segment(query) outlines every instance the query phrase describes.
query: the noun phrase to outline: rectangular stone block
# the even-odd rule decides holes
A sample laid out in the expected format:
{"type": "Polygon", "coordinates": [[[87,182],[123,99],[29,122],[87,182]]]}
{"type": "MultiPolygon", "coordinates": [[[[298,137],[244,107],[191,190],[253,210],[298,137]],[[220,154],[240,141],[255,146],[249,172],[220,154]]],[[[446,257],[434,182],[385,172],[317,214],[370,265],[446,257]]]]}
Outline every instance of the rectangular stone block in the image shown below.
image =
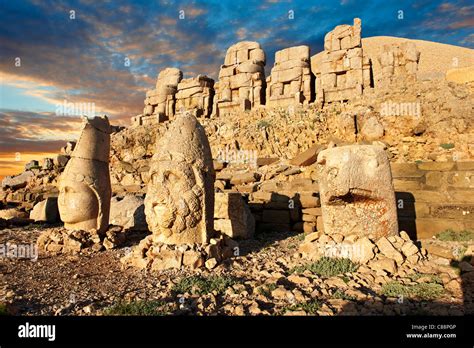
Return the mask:
{"type": "Polygon", "coordinates": [[[461,171],[470,170],[474,170],[474,161],[469,161],[471,162],[457,162],[456,164],[457,170],[461,171]]]}
{"type": "Polygon", "coordinates": [[[418,168],[421,170],[440,171],[448,171],[453,169],[456,163],[454,162],[423,162],[418,164],[418,168]]]}
{"type": "Polygon", "coordinates": [[[318,216],[313,215],[303,214],[302,216],[302,220],[305,222],[317,222],[317,220],[318,216]]]}
{"type": "Polygon", "coordinates": [[[302,210],[302,213],[305,214],[309,215],[322,216],[322,211],[320,207],[316,207],[318,208],[306,208],[302,210]]]}
{"type": "Polygon", "coordinates": [[[312,164],[316,161],[318,155],[325,147],[322,145],[315,144],[307,150],[299,154],[294,158],[290,161],[291,164],[297,166],[308,166],[312,164]]]}
{"type": "Polygon", "coordinates": [[[474,203],[474,190],[470,189],[465,189],[467,190],[456,190],[458,191],[453,190],[449,190],[448,193],[451,202],[462,203],[474,203]]]}
{"type": "Polygon", "coordinates": [[[313,208],[320,207],[320,199],[319,197],[311,196],[300,196],[299,198],[299,202],[302,207],[305,208],[313,208]]]}
{"type": "Polygon", "coordinates": [[[393,179],[393,181],[394,189],[399,191],[412,190],[418,190],[422,189],[422,186],[420,181],[416,180],[393,179]]]}
{"type": "Polygon", "coordinates": [[[310,56],[310,50],[309,46],[301,45],[303,46],[299,46],[293,47],[288,48],[288,55],[289,60],[309,60],[310,56]]]}

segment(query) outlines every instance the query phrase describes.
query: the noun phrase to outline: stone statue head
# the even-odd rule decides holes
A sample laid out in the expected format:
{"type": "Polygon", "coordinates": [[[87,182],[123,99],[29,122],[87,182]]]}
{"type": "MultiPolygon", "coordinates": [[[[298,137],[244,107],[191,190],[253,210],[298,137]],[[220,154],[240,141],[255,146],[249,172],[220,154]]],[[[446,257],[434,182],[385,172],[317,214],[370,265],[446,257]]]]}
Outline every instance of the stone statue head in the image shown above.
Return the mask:
{"type": "Polygon", "coordinates": [[[84,118],[81,135],[68,163],[60,179],[59,186],[58,206],[61,218],[67,229],[78,229],[102,233],[107,229],[110,209],[111,188],[108,162],[110,147],[110,127],[107,117],[96,117],[92,119],[84,118]]]}
{"type": "Polygon", "coordinates": [[[195,117],[188,114],[180,114],[172,124],[169,129],[158,143],[157,151],[153,157],[150,169],[150,179],[145,200],[145,212],[148,225],[153,234],[157,236],[160,241],[170,244],[195,243],[202,243],[206,242],[213,226],[214,184],[214,173],[210,148],[204,130],[195,117]]]}

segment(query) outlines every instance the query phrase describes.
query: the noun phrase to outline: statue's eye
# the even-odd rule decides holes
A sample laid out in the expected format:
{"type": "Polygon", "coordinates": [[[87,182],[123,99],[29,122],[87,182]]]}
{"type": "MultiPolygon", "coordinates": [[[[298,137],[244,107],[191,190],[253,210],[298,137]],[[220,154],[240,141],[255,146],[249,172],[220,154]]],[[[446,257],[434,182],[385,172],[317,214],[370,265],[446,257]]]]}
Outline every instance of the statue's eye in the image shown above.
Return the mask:
{"type": "Polygon", "coordinates": [[[73,188],[68,186],[67,186],[63,188],[63,192],[66,193],[73,193],[75,192],[73,188]]]}

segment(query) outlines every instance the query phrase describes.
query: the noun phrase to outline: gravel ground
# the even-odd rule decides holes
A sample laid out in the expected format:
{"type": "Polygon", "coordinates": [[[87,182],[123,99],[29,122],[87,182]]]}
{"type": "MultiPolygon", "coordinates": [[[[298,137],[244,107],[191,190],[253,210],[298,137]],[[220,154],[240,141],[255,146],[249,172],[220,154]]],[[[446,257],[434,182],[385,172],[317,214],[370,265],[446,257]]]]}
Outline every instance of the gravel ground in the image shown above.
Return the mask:
{"type": "MultiPolygon", "coordinates": [[[[120,259],[130,248],[124,247],[88,255],[65,255],[53,256],[40,254],[37,261],[13,258],[0,258],[0,303],[5,303],[8,313],[26,315],[102,315],[111,306],[118,303],[126,303],[144,300],[148,303],[156,301],[159,314],[226,315],[378,315],[413,314],[458,315],[473,313],[472,300],[463,294],[469,291],[472,295],[473,271],[461,275],[440,258],[432,257],[416,266],[400,267],[397,274],[391,276],[380,274],[362,266],[355,272],[349,272],[329,277],[324,277],[307,270],[299,274],[292,271],[296,267],[309,263],[295,255],[303,236],[292,233],[258,235],[256,240],[242,242],[240,246],[241,256],[229,260],[212,270],[170,270],[152,273],[135,269],[123,269],[120,259]],[[394,280],[409,287],[431,281],[430,277],[437,277],[443,289],[442,293],[431,301],[416,298],[390,297],[380,294],[384,285],[394,280]],[[183,280],[193,276],[199,275],[204,279],[213,279],[204,290],[194,283],[194,287],[183,291],[183,280]]],[[[7,242],[21,244],[34,243],[42,231],[50,227],[43,225],[33,224],[28,226],[0,230],[0,245],[7,242]]]]}

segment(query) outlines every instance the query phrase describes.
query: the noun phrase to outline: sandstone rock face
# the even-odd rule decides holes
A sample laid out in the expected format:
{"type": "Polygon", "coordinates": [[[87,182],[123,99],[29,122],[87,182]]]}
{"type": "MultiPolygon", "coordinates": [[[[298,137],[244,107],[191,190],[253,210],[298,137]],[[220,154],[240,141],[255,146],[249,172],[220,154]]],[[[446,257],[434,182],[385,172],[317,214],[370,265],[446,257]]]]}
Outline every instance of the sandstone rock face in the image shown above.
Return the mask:
{"type": "Polygon", "coordinates": [[[371,86],[371,64],[369,58],[364,55],[361,43],[361,20],[355,17],[353,26],[347,25],[339,25],[332,31],[326,34],[324,44],[324,55],[321,65],[316,73],[316,97],[318,102],[323,103],[328,103],[336,101],[347,101],[363,94],[363,89],[371,86]]]}
{"type": "Polygon", "coordinates": [[[134,124],[141,125],[156,122],[161,122],[172,118],[175,113],[175,95],[178,89],[178,85],[182,78],[183,74],[178,68],[166,68],[160,72],[157,79],[156,88],[146,92],[145,107],[142,114],[132,118],[132,123],[134,124]]]}
{"type": "Polygon", "coordinates": [[[124,229],[133,230],[147,230],[147,226],[144,209],[144,199],[131,194],[129,194],[121,199],[114,197],[111,199],[110,218],[110,224],[113,225],[120,226],[124,229]]]}
{"type": "Polygon", "coordinates": [[[59,221],[58,201],[56,197],[48,197],[48,198],[36,204],[33,209],[30,213],[30,219],[37,221],[45,221],[49,223],[53,223],[59,221]]]}
{"type": "Polygon", "coordinates": [[[214,202],[214,184],[215,176],[209,143],[203,127],[199,123],[195,117],[187,113],[177,115],[170,128],[158,142],[157,149],[150,166],[150,178],[145,199],[145,211],[148,227],[156,237],[156,241],[168,244],[201,243],[207,242],[213,230],[214,202]]]}
{"type": "Polygon", "coordinates": [[[307,46],[298,46],[285,49],[275,52],[275,64],[271,71],[271,75],[267,78],[266,105],[273,106],[286,106],[294,104],[307,103],[311,101],[312,97],[312,76],[310,62],[310,48],[307,46]]]}
{"type": "Polygon", "coordinates": [[[176,98],[176,103],[175,110],[180,112],[193,110],[196,117],[210,117],[212,110],[214,91],[213,87],[214,85],[214,80],[204,75],[199,75],[194,78],[184,79],[179,82],[177,87],[178,91],[175,96],[176,98]]]}
{"type": "Polygon", "coordinates": [[[2,188],[7,188],[18,189],[26,186],[27,185],[29,180],[34,176],[33,172],[29,171],[27,171],[15,176],[8,176],[3,179],[2,184],[2,188]]]}
{"type": "Polygon", "coordinates": [[[407,41],[400,44],[384,45],[383,52],[378,58],[382,71],[381,77],[378,83],[387,83],[389,84],[395,80],[403,82],[412,81],[416,80],[416,74],[418,70],[418,65],[420,57],[420,52],[418,51],[414,42],[407,41]]]}
{"type": "Polygon", "coordinates": [[[65,228],[69,230],[76,230],[95,231],[100,234],[107,229],[109,222],[111,191],[109,168],[110,136],[111,131],[108,119],[104,117],[84,118],[82,131],[76,146],[66,167],[60,178],[58,204],[61,219],[65,224],[65,228]]]}
{"type": "Polygon", "coordinates": [[[71,155],[76,145],[76,142],[67,142],[65,146],[60,149],[62,150],[60,150],[62,154],[69,156],[71,155]]]}
{"type": "Polygon", "coordinates": [[[265,53],[258,42],[244,41],[233,45],[227,50],[224,63],[220,69],[218,83],[215,84],[216,96],[214,104],[213,113],[217,115],[231,111],[235,111],[240,109],[247,110],[264,103],[265,93],[265,79],[264,68],[266,61],[265,53]]]}
{"type": "Polygon", "coordinates": [[[236,192],[229,193],[215,193],[215,202],[214,221],[215,229],[218,230],[232,238],[237,238],[248,239],[253,237],[255,230],[255,220],[249,208],[242,198],[241,194],[236,192]]]}
{"type": "Polygon", "coordinates": [[[327,234],[339,233],[345,236],[354,235],[377,239],[384,236],[398,235],[397,213],[389,161],[381,147],[370,145],[350,145],[323,150],[318,157],[318,163],[321,167],[320,193],[324,225],[324,229],[327,234]]]}

